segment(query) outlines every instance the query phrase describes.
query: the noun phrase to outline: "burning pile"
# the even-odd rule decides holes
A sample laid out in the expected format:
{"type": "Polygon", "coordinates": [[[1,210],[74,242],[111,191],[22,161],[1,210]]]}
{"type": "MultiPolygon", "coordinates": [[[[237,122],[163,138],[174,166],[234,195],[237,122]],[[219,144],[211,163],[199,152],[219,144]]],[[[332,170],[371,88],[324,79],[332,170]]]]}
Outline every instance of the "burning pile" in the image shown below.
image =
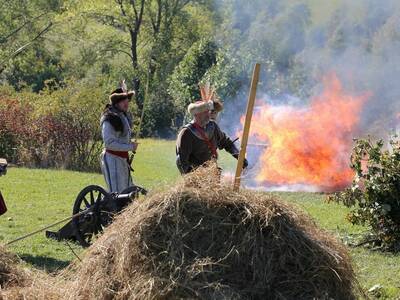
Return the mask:
{"type": "Polygon", "coordinates": [[[252,138],[258,142],[265,143],[269,146],[260,156],[260,169],[256,177],[257,183],[266,186],[294,186],[294,189],[310,189],[320,191],[335,191],[348,186],[351,182],[353,175],[349,165],[349,158],[352,147],[352,142],[358,128],[359,118],[363,104],[368,97],[367,95],[355,96],[345,93],[338,78],[333,74],[324,78],[324,90],[321,95],[314,97],[308,106],[299,108],[287,105],[275,106],[264,104],[256,111],[252,124],[252,138]]]}
{"type": "Polygon", "coordinates": [[[355,278],[346,249],[328,234],[318,229],[309,218],[292,207],[268,195],[246,191],[236,193],[230,188],[216,184],[214,176],[206,169],[188,177],[185,181],[168,191],[155,194],[141,203],[134,204],[114,222],[91,248],[77,271],[71,274],[72,282],[68,287],[70,299],[163,299],[167,298],[237,299],[310,299],[314,298],[355,299],[353,286],[355,278]]]}

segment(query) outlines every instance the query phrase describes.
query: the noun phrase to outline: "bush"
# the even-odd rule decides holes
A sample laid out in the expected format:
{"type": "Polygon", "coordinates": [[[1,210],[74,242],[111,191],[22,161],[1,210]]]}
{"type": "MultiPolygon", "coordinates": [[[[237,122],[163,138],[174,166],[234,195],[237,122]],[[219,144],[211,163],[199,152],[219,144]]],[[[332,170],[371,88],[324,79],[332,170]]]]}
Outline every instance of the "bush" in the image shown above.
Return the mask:
{"type": "Polygon", "coordinates": [[[390,141],[390,145],[388,149],[384,149],[385,144],[383,140],[374,143],[370,139],[364,140],[357,140],[352,155],[352,168],[356,174],[351,187],[330,197],[330,201],[342,202],[349,207],[354,207],[347,219],[354,224],[369,225],[373,231],[374,241],[387,250],[400,251],[400,142],[397,137],[393,137],[390,141]]]}
{"type": "Polygon", "coordinates": [[[88,118],[89,114],[94,112],[90,107],[79,107],[72,110],[64,111],[59,117],[60,124],[70,127],[65,132],[64,137],[67,142],[69,153],[69,159],[67,162],[66,168],[71,169],[89,171],[100,171],[100,154],[102,150],[102,146],[99,122],[98,117],[95,122],[88,118]]]}
{"type": "MultiPolygon", "coordinates": [[[[61,95],[65,97],[65,92],[59,94],[55,93],[48,95],[60,107],[48,109],[42,109],[20,99],[2,98],[0,108],[0,155],[5,157],[11,161],[28,167],[57,168],[63,168],[84,171],[100,171],[99,158],[102,146],[100,139],[100,132],[99,123],[100,109],[96,110],[92,103],[85,103],[83,99],[78,103],[69,103],[56,98],[61,95]]],[[[41,95],[42,100],[45,104],[47,95],[41,95]]],[[[68,99],[74,99],[69,94],[68,99]]],[[[101,103],[99,100],[99,108],[101,103]]]]}
{"type": "Polygon", "coordinates": [[[99,159],[101,150],[101,144],[99,141],[99,129],[98,123],[92,124],[87,121],[85,109],[70,111],[63,111],[57,115],[47,115],[34,120],[33,126],[32,139],[23,139],[19,151],[19,160],[25,165],[32,167],[49,167],[62,168],[83,171],[100,171],[99,159]]]}
{"type": "Polygon", "coordinates": [[[0,112],[0,156],[4,156],[10,160],[15,162],[17,158],[17,151],[21,142],[22,137],[30,136],[30,132],[31,127],[26,125],[31,123],[29,118],[30,112],[30,108],[27,106],[22,106],[20,102],[14,99],[4,98],[6,97],[1,97],[0,112]]]}

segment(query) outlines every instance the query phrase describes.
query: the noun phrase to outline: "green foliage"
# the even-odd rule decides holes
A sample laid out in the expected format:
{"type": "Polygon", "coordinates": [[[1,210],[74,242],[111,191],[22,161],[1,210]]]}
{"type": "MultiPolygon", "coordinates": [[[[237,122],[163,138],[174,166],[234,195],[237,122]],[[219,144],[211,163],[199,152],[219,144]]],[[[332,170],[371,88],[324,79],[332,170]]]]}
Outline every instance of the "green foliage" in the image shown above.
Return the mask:
{"type": "MultiPolygon", "coordinates": [[[[55,15],[61,13],[62,9],[62,4],[60,0],[45,1],[41,0],[33,1],[14,1],[0,0],[0,74],[8,67],[13,65],[15,58],[24,57],[26,61],[30,59],[24,55],[33,47],[37,48],[43,41],[44,36],[52,29],[55,15]]],[[[34,61],[41,60],[37,56],[34,61]]],[[[11,84],[16,82],[11,80],[11,84]]],[[[42,44],[41,49],[44,49],[42,44]]],[[[32,60],[32,55],[29,56],[32,60]]]]}
{"type": "Polygon", "coordinates": [[[170,97],[165,89],[161,89],[149,94],[148,99],[144,108],[145,111],[144,118],[141,130],[141,136],[149,137],[149,136],[165,138],[170,138],[174,136],[173,127],[173,120],[176,112],[173,104],[170,97]]]}
{"type": "Polygon", "coordinates": [[[223,99],[231,99],[235,97],[238,91],[241,87],[247,83],[247,74],[243,70],[238,68],[239,60],[237,56],[232,56],[228,58],[227,53],[229,52],[225,49],[219,49],[217,54],[216,63],[208,69],[206,73],[202,79],[202,83],[211,83],[216,90],[219,96],[223,99]]]}
{"type": "Polygon", "coordinates": [[[63,74],[60,70],[60,58],[54,54],[50,54],[47,50],[39,47],[32,47],[25,52],[23,57],[17,57],[13,60],[13,64],[6,69],[4,73],[5,79],[19,91],[25,87],[30,87],[34,93],[42,90],[45,86],[46,81],[50,80],[54,83],[62,82],[63,78],[62,79],[63,74]]]}
{"type": "Polygon", "coordinates": [[[176,7],[169,5],[169,1],[152,3],[148,8],[148,13],[152,22],[152,28],[144,27],[145,31],[144,35],[150,40],[151,45],[144,53],[146,58],[147,70],[145,83],[142,86],[142,98],[145,102],[145,112],[142,127],[141,136],[154,136],[167,138],[174,137],[176,129],[180,126],[179,116],[185,111],[185,107],[177,106],[172,96],[169,92],[169,80],[177,66],[183,59],[188,51],[201,37],[211,33],[212,27],[212,22],[210,14],[210,8],[203,9],[203,6],[198,5],[198,1],[187,1],[177,0],[176,7]],[[145,100],[145,94],[143,90],[147,90],[147,96],[145,100]]]}
{"type": "Polygon", "coordinates": [[[0,125],[0,152],[11,161],[32,167],[56,167],[76,170],[95,171],[100,171],[99,158],[102,147],[99,122],[101,113],[108,100],[101,86],[79,82],[68,82],[65,88],[59,88],[54,84],[48,85],[40,95],[30,92],[16,93],[11,90],[3,89],[5,93],[1,99],[0,112],[0,117],[2,121],[0,125]]]}
{"type": "Polygon", "coordinates": [[[41,102],[40,97],[47,99],[46,90],[51,88],[57,96],[56,90],[67,89],[62,99],[54,98],[64,102],[71,94],[68,85],[80,82],[101,87],[104,94],[111,91],[121,79],[125,78],[129,86],[137,91],[136,104],[138,111],[135,119],[137,123],[141,112],[145,108],[142,136],[171,136],[180,125],[188,103],[199,99],[198,84],[202,81],[211,81],[224,101],[233,98],[248,82],[254,61],[258,60],[268,67],[269,90],[279,92],[289,89],[299,92],[306,77],[305,71],[293,63],[293,57],[304,43],[307,27],[309,23],[309,12],[306,5],[294,5],[284,2],[257,0],[255,5],[266,5],[268,12],[261,10],[254,20],[254,4],[244,4],[245,9],[241,15],[234,17],[235,6],[240,5],[234,1],[222,1],[222,6],[211,0],[119,1],[94,0],[84,1],[42,1],[20,2],[0,0],[1,7],[0,36],[0,57],[6,57],[20,46],[30,42],[41,29],[48,24],[53,24],[48,32],[11,60],[7,61],[6,67],[0,77],[0,81],[11,85],[19,91],[31,90],[39,94],[30,96],[34,102],[41,102]],[[11,39],[5,37],[22,25],[22,29],[11,39]],[[286,81],[280,80],[287,67],[286,81]],[[219,49],[216,43],[225,45],[219,49]],[[139,13],[143,3],[143,14],[139,13]]]}
{"type": "Polygon", "coordinates": [[[209,40],[202,40],[193,45],[176,68],[170,79],[169,92],[174,100],[176,107],[185,108],[188,104],[201,98],[198,85],[208,70],[216,63],[217,55],[217,47],[215,43],[209,40]]]}
{"type": "Polygon", "coordinates": [[[109,1],[105,0],[69,1],[54,0],[16,1],[0,0],[0,84],[8,84],[24,94],[28,89],[36,93],[29,96],[36,101],[44,94],[46,89],[69,89],[68,85],[77,82],[99,87],[105,95],[115,87],[121,79],[126,79],[129,87],[136,90],[137,123],[144,105],[145,113],[142,136],[170,136],[181,124],[188,103],[199,99],[198,86],[199,81],[209,81],[217,88],[218,94],[226,101],[241,97],[247,88],[255,61],[262,63],[259,91],[275,97],[290,94],[304,99],[309,97],[316,84],[312,78],[319,78],[324,69],[310,67],[310,60],[328,61],[333,55],[340,55],[353,45],[382,58],[382,64],[397,51],[393,46],[399,39],[398,12],[388,12],[390,6],[378,6],[371,1],[354,5],[342,0],[333,0],[323,4],[315,0],[287,1],[267,0],[242,1],[230,0],[140,0],[136,1],[124,0],[109,1]],[[50,26],[39,38],[35,37],[50,26]]]}
{"type": "Polygon", "coordinates": [[[351,187],[342,192],[330,197],[331,201],[341,202],[353,209],[348,216],[348,220],[354,224],[365,224],[370,226],[375,236],[384,247],[391,250],[400,251],[400,201],[399,197],[400,193],[400,142],[397,137],[393,137],[390,142],[390,149],[384,150],[385,143],[381,140],[375,143],[369,139],[365,140],[357,140],[352,156],[352,168],[355,172],[356,176],[351,187]]]}

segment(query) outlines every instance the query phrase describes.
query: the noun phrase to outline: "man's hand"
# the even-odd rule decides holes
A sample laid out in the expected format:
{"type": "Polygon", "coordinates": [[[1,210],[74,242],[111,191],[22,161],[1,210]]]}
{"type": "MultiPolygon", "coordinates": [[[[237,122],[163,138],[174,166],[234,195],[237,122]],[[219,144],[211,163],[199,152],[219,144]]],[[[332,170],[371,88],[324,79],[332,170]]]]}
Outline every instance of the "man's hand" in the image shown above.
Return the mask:
{"type": "Polygon", "coordinates": [[[245,157],[243,164],[243,169],[246,169],[247,168],[249,164],[247,159],[245,157]]]}
{"type": "MultiPolygon", "coordinates": [[[[245,157],[243,164],[243,169],[246,169],[247,168],[249,164],[247,159],[245,157]]],[[[234,154],[233,157],[237,159],[238,159],[239,155],[238,154],[234,154]]]]}

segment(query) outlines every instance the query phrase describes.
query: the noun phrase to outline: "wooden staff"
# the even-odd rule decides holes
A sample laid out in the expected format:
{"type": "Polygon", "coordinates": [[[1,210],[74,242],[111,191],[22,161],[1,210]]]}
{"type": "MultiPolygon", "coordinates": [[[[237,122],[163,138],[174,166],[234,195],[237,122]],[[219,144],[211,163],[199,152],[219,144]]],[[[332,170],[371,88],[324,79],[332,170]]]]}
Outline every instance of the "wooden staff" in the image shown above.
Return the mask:
{"type": "Polygon", "coordinates": [[[253,113],[256,96],[258,82],[259,80],[260,66],[257,62],[254,68],[251,86],[248,101],[245,120],[244,127],[241,144],[241,147],[238,159],[235,176],[234,185],[234,191],[238,191],[240,187],[241,177],[247,147],[248,139],[250,131],[250,127],[253,113]]]}

